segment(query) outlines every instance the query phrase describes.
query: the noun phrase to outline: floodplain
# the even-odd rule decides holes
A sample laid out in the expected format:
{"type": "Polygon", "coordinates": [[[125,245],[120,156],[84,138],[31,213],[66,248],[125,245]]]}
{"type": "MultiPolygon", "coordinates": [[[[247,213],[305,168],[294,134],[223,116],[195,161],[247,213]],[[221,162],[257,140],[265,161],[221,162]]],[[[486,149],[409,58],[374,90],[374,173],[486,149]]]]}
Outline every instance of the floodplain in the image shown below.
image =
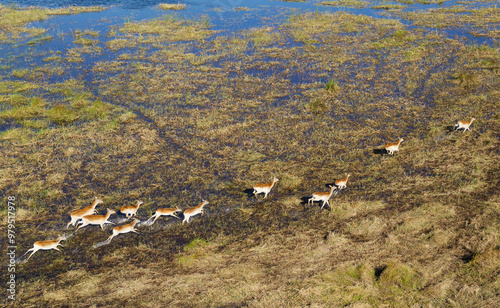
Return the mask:
{"type": "MultiPolygon", "coordinates": [[[[17,260],[17,302],[0,299],[8,307],[118,306],[197,307],[493,307],[500,299],[500,140],[500,55],[499,51],[500,9],[491,1],[345,1],[244,1],[212,7],[172,6],[162,3],[147,8],[97,7],[41,8],[0,5],[0,189],[4,197],[13,196],[17,199],[16,227],[19,257],[37,241],[71,235],[59,251],[38,251],[29,261],[17,260]],[[159,208],[190,208],[208,199],[204,215],[193,217],[188,225],[173,217],[158,219],[154,225],[139,225],[140,234],[121,234],[106,245],[95,245],[108,239],[112,226],[65,230],[71,211],[90,205],[96,196],[105,201],[96,208],[99,214],[144,200],[136,216],[144,222],[159,208]],[[329,190],[328,185],[350,173],[347,187],[331,197],[330,206],[320,210],[321,203],[307,204],[312,192],[329,190]],[[273,176],[280,179],[266,199],[252,194],[254,183],[270,182],[273,176]],[[384,149],[385,142],[394,142],[404,137],[398,152],[389,156],[384,149]],[[475,118],[470,131],[454,130],[455,122],[475,118]]],[[[7,234],[7,211],[3,203],[0,219],[0,232],[7,234]]],[[[122,225],[124,215],[115,215],[110,220],[122,225]]]]}

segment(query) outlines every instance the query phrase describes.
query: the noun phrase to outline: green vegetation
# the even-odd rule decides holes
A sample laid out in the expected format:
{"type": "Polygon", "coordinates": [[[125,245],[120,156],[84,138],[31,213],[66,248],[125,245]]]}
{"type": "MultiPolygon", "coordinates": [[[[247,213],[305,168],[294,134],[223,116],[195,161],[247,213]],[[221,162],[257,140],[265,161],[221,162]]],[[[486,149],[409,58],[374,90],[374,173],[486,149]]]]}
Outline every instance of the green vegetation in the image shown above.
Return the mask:
{"type": "Polygon", "coordinates": [[[159,6],[160,9],[169,10],[182,10],[186,9],[186,5],[184,4],[179,4],[181,3],[175,4],[170,4],[160,3],[159,6]]]}
{"type": "MultiPolygon", "coordinates": [[[[121,32],[134,34],[145,35],[153,34],[160,36],[154,38],[157,40],[180,41],[202,40],[212,35],[215,31],[209,29],[209,24],[207,20],[203,19],[199,21],[190,21],[167,15],[161,18],[139,22],[126,22],[120,30],[121,32]]],[[[153,37],[146,37],[142,40],[146,42],[153,37]]]]}
{"type": "Polygon", "coordinates": [[[445,8],[441,8],[433,10],[400,13],[403,17],[412,21],[417,26],[436,28],[453,28],[458,26],[462,26],[469,32],[477,36],[486,36],[494,38],[500,38],[500,34],[498,30],[498,26],[500,23],[500,8],[495,7],[481,8],[473,8],[462,6],[453,6],[445,8]]]}
{"type": "MultiPolygon", "coordinates": [[[[0,189],[3,195],[17,197],[16,232],[19,256],[36,241],[56,238],[69,221],[69,212],[89,205],[96,195],[105,201],[96,210],[117,209],[138,199],[145,202],[136,215],[144,221],[158,208],[178,206],[183,209],[195,206],[203,199],[210,201],[203,216],[193,217],[188,225],[175,218],[159,219],[153,226],[139,225],[140,234],[119,235],[109,244],[95,247],[110,235],[110,230],[90,227],[71,236],[60,251],[43,251],[16,265],[19,274],[17,300],[25,306],[143,306],[145,302],[164,307],[243,307],[382,307],[446,306],[493,307],[498,300],[500,260],[499,230],[500,217],[498,137],[500,133],[498,65],[500,61],[499,45],[472,45],[463,39],[443,36],[440,31],[410,27],[395,19],[342,13],[293,13],[283,25],[262,27],[233,33],[214,33],[206,19],[190,21],[170,16],[126,24],[107,33],[105,49],[98,32],[74,30],[74,40],[95,40],[95,44],[81,44],[62,53],[52,51],[41,56],[45,65],[28,69],[10,62],[0,78],[0,143],[0,189]],[[314,191],[326,191],[333,181],[348,172],[352,174],[346,188],[332,197],[329,208],[306,205],[314,191]],[[253,184],[268,181],[274,176],[280,179],[266,200],[251,194],[253,184]],[[395,142],[399,136],[405,139],[397,154],[388,156],[383,149],[385,142],[395,142]],[[468,132],[453,131],[456,120],[465,120],[477,118],[468,132]],[[70,76],[70,71],[81,67],[87,65],[80,80],[70,76]],[[93,55],[102,53],[110,53],[96,61],[93,55]],[[117,265],[126,265],[126,271],[117,270],[117,265]]],[[[418,20],[443,11],[439,9],[420,12],[384,12],[418,20]]],[[[6,211],[0,213],[0,231],[6,233],[6,211]]],[[[493,24],[481,34],[494,39],[493,24]]],[[[462,14],[465,21],[475,10],[462,14]]],[[[484,17],[495,20],[486,9],[484,17]]],[[[0,262],[8,263],[5,253],[0,262]]]]}
{"type": "Polygon", "coordinates": [[[44,20],[56,15],[64,15],[77,14],[87,12],[95,12],[104,10],[106,8],[100,6],[88,7],[80,7],[72,6],[64,8],[55,9],[37,8],[20,8],[9,6],[0,5],[0,43],[11,43],[23,38],[23,34],[29,37],[34,37],[39,36],[45,33],[46,29],[29,28],[24,26],[30,22],[44,20]]]}

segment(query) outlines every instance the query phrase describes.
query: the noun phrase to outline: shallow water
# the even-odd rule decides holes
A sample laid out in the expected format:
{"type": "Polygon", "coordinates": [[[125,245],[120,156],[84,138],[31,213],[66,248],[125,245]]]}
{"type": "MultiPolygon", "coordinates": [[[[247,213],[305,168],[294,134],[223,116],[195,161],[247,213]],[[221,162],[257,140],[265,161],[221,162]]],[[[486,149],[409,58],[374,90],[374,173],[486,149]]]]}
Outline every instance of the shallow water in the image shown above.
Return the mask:
{"type": "MultiPolygon", "coordinates": [[[[21,68],[44,64],[38,54],[46,52],[63,52],[69,48],[75,47],[71,33],[76,30],[89,30],[100,31],[99,41],[104,44],[109,38],[105,35],[114,27],[119,27],[126,21],[136,21],[155,18],[167,15],[173,15],[188,19],[208,18],[212,30],[220,31],[220,35],[226,35],[231,32],[237,35],[239,31],[264,26],[276,27],[280,25],[293,15],[306,12],[330,12],[341,11],[381,18],[387,18],[398,19],[403,23],[411,26],[411,22],[394,16],[386,11],[367,8],[358,9],[354,8],[323,6],[317,4],[322,1],[295,2],[273,1],[264,0],[254,1],[237,0],[233,1],[224,0],[212,1],[184,1],[187,5],[187,10],[171,11],[158,9],[157,5],[169,1],[64,1],[47,1],[42,4],[46,7],[53,8],[70,6],[92,6],[99,5],[109,7],[101,12],[79,14],[64,16],[54,16],[44,21],[30,23],[30,26],[48,28],[47,36],[53,36],[52,40],[46,41],[34,46],[23,45],[29,40],[17,44],[11,45],[0,44],[0,64],[7,64],[12,67],[21,68]],[[237,10],[237,8],[246,8],[246,10],[237,10]]],[[[466,29],[456,28],[440,30],[450,37],[462,37],[468,40],[472,44],[488,44],[493,45],[497,42],[487,38],[472,36],[466,29]]],[[[456,1],[446,1],[442,5],[434,4],[423,5],[419,4],[408,5],[404,11],[419,9],[428,9],[456,5],[456,1]]],[[[34,6],[39,5],[39,1],[24,0],[20,1],[0,1],[3,5],[14,4],[20,6],[34,6]]],[[[106,51],[101,55],[93,55],[91,63],[106,60],[114,56],[113,52],[106,51]]],[[[79,66],[85,67],[87,60],[79,66]]],[[[91,58],[84,54],[85,59],[91,58]]]]}
{"type": "MultiPolygon", "coordinates": [[[[414,28],[410,21],[400,18],[389,11],[366,8],[357,9],[353,8],[324,6],[316,5],[321,1],[295,2],[273,1],[264,0],[254,1],[185,1],[187,9],[179,11],[160,10],[157,5],[166,1],[52,1],[44,2],[44,6],[52,8],[70,6],[87,6],[100,5],[108,7],[105,11],[72,15],[55,16],[43,21],[30,23],[27,27],[41,27],[49,30],[44,35],[52,38],[33,45],[26,44],[34,38],[22,40],[15,44],[0,44],[0,73],[13,81],[17,78],[10,76],[10,71],[26,68],[31,70],[46,65],[45,57],[57,54],[64,58],[69,49],[82,46],[75,43],[75,31],[97,31],[100,35],[89,38],[98,40],[97,47],[102,48],[102,52],[82,53],[83,63],[68,63],[63,60],[61,64],[65,70],[63,76],[52,75],[45,80],[49,83],[56,83],[73,78],[86,81],[86,90],[99,97],[99,80],[108,76],[97,76],[92,70],[98,62],[117,60],[118,55],[128,52],[136,52],[139,48],[125,48],[114,51],[108,49],[105,45],[110,39],[115,39],[117,35],[109,35],[110,31],[117,29],[128,21],[138,21],[172,15],[189,20],[208,20],[211,29],[218,32],[205,40],[210,41],[219,36],[242,36],[246,30],[264,27],[277,29],[292,16],[308,12],[331,12],[340,11],[380,18],[398,19],[410,29],[414,28]],[[246,8],[241,10],[236,8],[246,8]]],[[[434,31],[451,38],[459,38],[472,45],[488,44],[494,46],[497,42],[493,39],[471,35],[468,28],[454,28],[452,29],[428,29],[424,31],[434,31]]],[[[292,71],[292,75],[286,77],[295,85],[305,82],[328,82],[328,77],[310,77],[311,70],[306,62],[301,71],[292,71]]],[[[287,65],[282,65],[265,70],[253,68],[245,70],[245,74],[263,79],[282,73],[287,65]]],[[[456,5],[458,1],[447,1],[442,4],[418,4],[408,5],[404,11],[426,9],[456,5]]],[[[199,55],[204,52],[203,46],[185,42],[189,52],[199,55]]],[[[291,89],[291,93],[276,100],[275,105],[296,95],[300,95],[300,90],[291,89]]],[[[288,38],[280,44],[290,47],[303,45],[288,38]]],[[[23,6],[37,5],[39,1],[15,1],[16,5],[23,6]]],[[[230,57],[210,63],[215,67],[221,67],[224,61],[231,61],[230,57]]],[[[148,46],[144,52],[148,56],[159,49],[148,46]]],[[[2,131],[13,124],[2,123],[2,131]]],[[[272,61],[272,58],[261,57],[260,61],[272,61]]],[[[3,4],[15,3],[10,1],[0,1],[3,4]]],[[[253,53],[251,48],[244,53],[253,53]]],[[[398,97],[397,88],[393,94],[398,97]]],[[[483,4],[473,5],[477,8],[483,4]]]]}

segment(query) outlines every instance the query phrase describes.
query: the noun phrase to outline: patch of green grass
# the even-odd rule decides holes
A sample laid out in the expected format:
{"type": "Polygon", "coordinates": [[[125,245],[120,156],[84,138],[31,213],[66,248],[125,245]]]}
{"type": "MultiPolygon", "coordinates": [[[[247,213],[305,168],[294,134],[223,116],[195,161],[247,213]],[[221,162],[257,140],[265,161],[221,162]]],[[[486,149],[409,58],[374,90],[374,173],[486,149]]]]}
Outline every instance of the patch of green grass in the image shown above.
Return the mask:
{"type": "Polygon", "coordinates": [[[138,42],[133,40],[123,39],[113,39],[106,42],[106,46],[110,49],[115,51],[120,49],[127,48],[133,48],[137,46],[138,42]]]}
{"type": "Polygon", "coordinates": [[[12,128],[14,129],[10,129],[0,132],[0,141],[12,140],[16,140],[16,141],[24,139],[26,135],[24,130],[21,128],[12,128]]]}
{"type": "Polygon", "coordinates": [[[160,9],[169,10],[184,10],[186,9],[186,5],[184,4],[179,4],[181,3],[176,4],[172,4],[160,3],[159,6],[160,9]]]}
{"type": "Polygon", "coordinates": [[[45,107],[47,106],[47,102],[45,100],[37,98],[32,99],[29,105],[25,105],[26,99],[24,97],[22,103],[16,103],[12,104],[16,107],[10,109],[4,110],[0,113],[0,117],[7,119],[13,119],[17,121],[21,121],[38,117],[43,116],[45,111],[45,107]]]}
{"type": "Polygon", "coordinates": [[[83,60],[81,52],[75,49],[68,49],[67,52],[65,59],[67,62],[72,63],[81,63],[85,60],[83,60]]]}
{"type": "Polygon", "coordinates": [[[98,40],[90,39],[82,37],[78,37],[72,42],[75,44],[87,46],[94,45],[98,43],[99,42],[98,40]]]}
{"type": "Polygon", "coordinates": [[[419,47],[413,47],[405,51],[405,61],[416,61],[421,59],[426,56],[426,48],[422,46],[417,46],[419,47]]]}
{"type": "Polygon", "coordinates": [[[259,47],[268,45],[272,43],[279,41],[281,37],[279,33],[275,32],[274,32],[272,28],[266,28],[264,29],[257,29],[249,30],[246,34],[247,37],[251,38],[253,43],[255,47],[259,47]]]}
{"type": "Polygon", "coordinates": [[[309,102],[309,103],[305,105],[307,111],[311,112],[316,115],[323,114],[327,112],[330,108],[327,103],[321,99],[314,99],[309,102]]]}
{"type": "Polygon", "coordinates": [[[394,20],[386,19],[377,19],[362,15],[356,15],[343,12],[338,12],[334,13],[313,13],[298,15],[294,15],[290,16],[289,21],[285,26],[289,29],[291,35],[298,41],[306,42],[316,35],[322,33],[336,34],[341,33],[357,33],[361,31],[366,31],[372,27],[380,27],[396,29],[397,30],[402,28],[402,24],[394,20]]]}
{"type": "Polygon", "coordinates": [[[83,111],[84,114],[87,119],[104,119],[108,114],[111,109],[110,105],[99,100],[95,101],[91,104],[91,105],[84,108],[83,111]]]}
{"type": "Polygon", "coordinates": [[[79,93],[83,93],[85,89],[85,85],[83,81],[78,80],[74,79],[69,79],[63,82],[50,85],[49,90],[50,92],[54,93],[58,93],[64,96],[69,97],[74,96],[74,95],[79,93]]]}
{"type": "MultiPolygon", "coordinates": [[[[184,20],[174,16],[167,15],[160,18],[138,22],[126,22],[120,29],[121,32],[143,35],[155,34],[161,36],[158,38],[154,38],[154,40],[183,41],[202,40],[211,36],[215,31],[209,29],[210,25],[207,19],[203,18],[197,21],[184,20]]],[[[153,37],[144,37],[143,40],[153,39],[153,37]]]]}
{"type": "Polygon", "coordinates": [[[333,80],[329,80],[325,85],[325,90],[331,92],[335,93],[339,91],[340,90],[340,86],[339,86],[337,81],[332,79],[333,80]]]}
{"type": "Polygon", "coordinates": [[[55,56],[50,56],[46,57],[41,61],[45,62],[61,62],[63,57],[59,56],[53,55],[55,56]]]}
{"type": "Polygon", "coordinates": [[[416,37],[408,32],[408,31],[403,29],[399,29],[394,32],[391,36],[384,38],[380,41],[378,42],[372,43],[372,47],[376,49],[392,47],[400,46],[412,41],[413,41],[417,38],[416,37]]]}
{"type": "MultiPolygon", "coordinates": [[[[30,82],[22,81],[9,81],[5,80],[7,81],[0,81],[0,94],[7,94],[11,93],[14,94],[18,93],[32,90],[40,88],[40,86],[36,84],[30,82]]],[[[16,72],[18,71],[22,76],[23,78],[26,74],[28,72],[24,70],[26,69],[23,69],[19,70],[15,70],[16,72]]]]}
{"type": "MultiPolygon", "coordinates": [[[[89,7],[70,7],[54,9],[40,8],[31,7],[23,8],[12,6],[2,6],[0,8],[0,43],[12,42],[23,38],[23,34],[28,34],[28,36],[39,36],[47,31],[44,29],[28,28],[24,26],[30,22],[45,20],[55,15],[64,15],[77,14],[85,12],[95,12],[104,10],[106,8],[97,6],[89,7]]],[[[46,36],[39,39],[35,39],[27,43],[34,45],[37,45],[42,42],[53,39],[51,36],[46,36]]]]}
{"type": "Polygon", "coordinates": [[[24,78],[28,73],[29,71],[26,67],[25,69],[21,69],[13,70],[11,74],[13,74],[11,75],[17,78],[24,78]]]}
{"type": "Polygon", "coordinates": [[[67,125],[72,123],[78,119],[79,117],[75,112],[64,105],[56,105],[48,111],[48,116],[51,121],[59,125],[67,125]]]}
{"type": "Polygon", "coordinates": [[[388,264],[378,279],[378,283],[382,290],[387,289],[399,292],[403,292],[403,290],[412,290],[417,291],[422,288],[422,282],[419,274],[410,267],[404,264],[398,263],[392,263],[388,264]]]}

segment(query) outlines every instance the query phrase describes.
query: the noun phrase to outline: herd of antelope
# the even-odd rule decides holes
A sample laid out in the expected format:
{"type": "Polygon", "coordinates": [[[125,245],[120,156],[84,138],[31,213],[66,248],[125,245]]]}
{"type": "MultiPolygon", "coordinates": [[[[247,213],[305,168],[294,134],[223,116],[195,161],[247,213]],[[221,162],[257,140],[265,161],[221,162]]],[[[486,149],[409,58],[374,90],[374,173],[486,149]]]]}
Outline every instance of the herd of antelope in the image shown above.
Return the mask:
{"type": "MultiPolygon", "coordinates": [[[[103,230],[105,224],[115,224],[107,219],[113,214],[117,214],[114,210],[108,209],[106,215],[96,215],[96,206],[104,202],[96,197],[94,201],[91,205],[79,210],[76,210],[70,213],[70,221],[66,227],[67,230],[71,226],[78,226],[75,232],[84,227],[91,225],[99,225],[103,230]]],[[[210,203],[203,199],[200,204],[192,208],[187,209],[183,211],[178,208],[160,208],[145,222],[149,222],[154,218],[151,224],[154,224],[159,217],[164,216],[170,216],[179,219],[181,218],[175,214],[182,212],[184,216],[182,224],[189,223],[190,218],[199,214],[203,215],[203,207],[210,203]]],[[[325,192],[314,192],[308,200],[308,205],[318,201],[323,202],[321,209],[326,205],[330,206],[329,201],[334,192],[346,188],[350,174],[346,172],[346,178],[335,180],[334,185],[329,185],[331,191],[325,192]]],[[[48,250],[53,249],[60,251],[58,247],[61,241],[66,240],[66,236],[63,235],[54,240],[42,241],[36,241],[31,249],[28,250],[23,256],[31,251],[31,253],[25,261],[29,260],[31,256],[39,250],[48,250]]],[[[135,219],[127,224],[114,227],[111,234],[106,241],[108,244],[116,235],[132,232],[139,234],[135,226],[141,220],[135,219]]],[[[260,183],[253,186],[253,194],[256,198],[258,194],[264,193],[263,200],[267,197],[273,187],[279,180],[274,176],[271,183],[260,183]]],[[[139,208],[144,202],[138,200],[134,206],[125,205],[121,207],[120,211],[127,219],[135,216],[139,208]]],[[[384,148],[387,154],[391,155],[399,151],[399,147],[404,138],[399,138],[398,142],[393,143],[387,142],[384,148]]],[[[475,119],[473,118],[469,121],[457,121],[453,130],[463,129],[463,132],[470,130],[470,126],[475,119]]]]}

